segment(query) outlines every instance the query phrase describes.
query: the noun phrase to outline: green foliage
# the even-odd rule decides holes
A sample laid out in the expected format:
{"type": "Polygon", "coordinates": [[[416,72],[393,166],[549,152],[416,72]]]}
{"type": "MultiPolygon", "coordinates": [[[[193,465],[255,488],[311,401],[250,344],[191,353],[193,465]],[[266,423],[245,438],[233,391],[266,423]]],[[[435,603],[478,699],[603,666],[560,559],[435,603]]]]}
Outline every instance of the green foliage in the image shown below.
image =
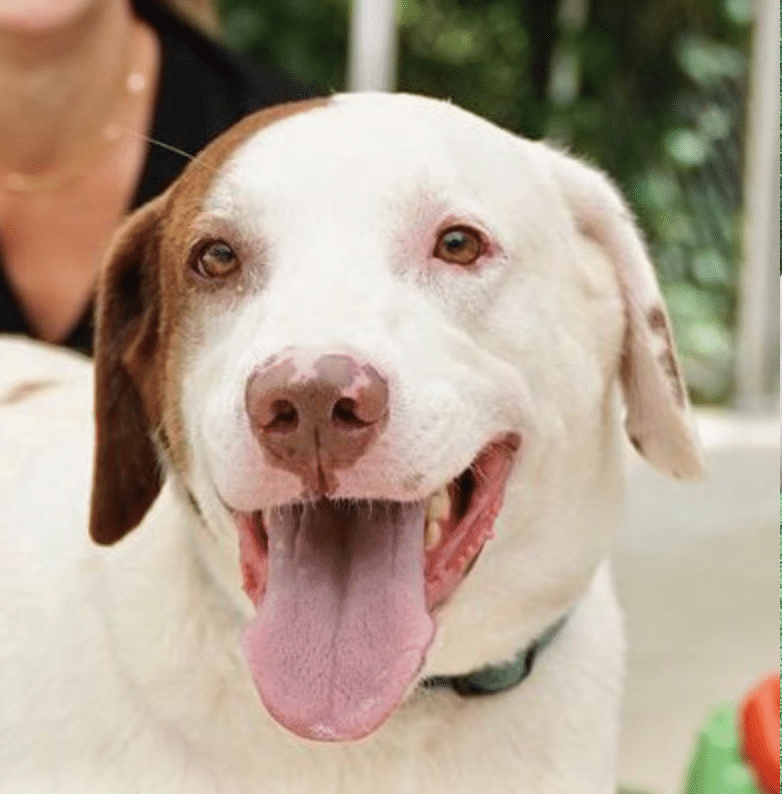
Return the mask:
{"type": "MultiPolygon", "coordinates": [[[[752,0],[584,0],[584,13],[579,18],[578,3],[543,0],[398,0],[400,47],[398,89],[447,98],[510,129],[532,137],[546,137],[572,148],[611,174],[629,198],[648,238],[669,305],[686,374],[696,401],[715,402],[730,396],[737,270],[740,252],[742,153],[741,145],[752,0]]],[[[324,91],[344,89],[349,13],[349,0],[225,0],[221,3],[228,42],[324,91]]]]}
{"type": "Polygon", "coordinates": [[[349,2],[345,0],[223,0],[220,5],[226,40],[236,49],[252,55],[262,62],[278,69],[323,92],[339,91],[344,88],[349,21],[349,2]]]}

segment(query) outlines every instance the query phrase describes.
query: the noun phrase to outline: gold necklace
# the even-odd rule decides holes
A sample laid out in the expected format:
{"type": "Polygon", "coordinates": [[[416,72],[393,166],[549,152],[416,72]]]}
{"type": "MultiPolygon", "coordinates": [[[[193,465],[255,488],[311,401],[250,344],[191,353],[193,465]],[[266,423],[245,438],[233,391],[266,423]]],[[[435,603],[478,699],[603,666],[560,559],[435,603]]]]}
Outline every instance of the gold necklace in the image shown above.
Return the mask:
{"type": "MultiPolygon", "coordinates": [[[[85,146],[83,152],[64,166],[40,175],[14,171],[10,171],[0,175],[0,189],[17,194],[55,191],[82,176],[123,138],[124,129],[116,120],[125,108],[126,98],[135,99],[143,95],[148,87],[148,79],[141,64],[133,64],[126,73],[119,96],[112,106],[116,109],[116,115],[102,126],[98,134],[99,151],[96,156],[95,146],[85,146]]],[[[128,61],[132,60],[132,56],[135,49],[132,42],[129,48],[128,61]]]]}

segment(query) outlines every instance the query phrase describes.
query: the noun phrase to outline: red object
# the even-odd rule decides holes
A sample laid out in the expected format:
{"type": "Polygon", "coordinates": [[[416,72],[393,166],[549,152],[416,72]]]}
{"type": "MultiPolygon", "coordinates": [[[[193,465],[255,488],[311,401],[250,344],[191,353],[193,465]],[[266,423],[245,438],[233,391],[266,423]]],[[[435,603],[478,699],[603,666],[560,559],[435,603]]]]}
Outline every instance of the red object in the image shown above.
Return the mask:
{"type": "Polygon", "coordinates": [[[742,752],[750,766],[754,769],[758,783],[764,794],[780,794],[780,677],[777,673],[768,676],[751,691],[742,705],[740,717],[742,752]]]}

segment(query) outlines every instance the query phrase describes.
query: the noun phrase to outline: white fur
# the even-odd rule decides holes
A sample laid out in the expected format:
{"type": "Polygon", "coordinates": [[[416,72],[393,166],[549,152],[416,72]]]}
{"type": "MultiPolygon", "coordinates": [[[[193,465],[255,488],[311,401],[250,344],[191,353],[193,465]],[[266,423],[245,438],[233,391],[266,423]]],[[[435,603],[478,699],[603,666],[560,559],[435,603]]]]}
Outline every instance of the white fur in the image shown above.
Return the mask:
{"type": "MultiPolygon", "coordinates": [[[[244,143],[214,178],[199,224],[219,224],[240,238],[255,287],[193,320],[180,396],[190,460],[187,484],[171,477],[142,524],[113,548],[96,549],[86,532],[91,445],[91,368],[64,354],[23,342],[0,343],[0,416],[0,692],[0,789],[5,794],[33,793],[352,794],[473,794],[613,794],[621,680],[621,627],[605,558],[618,519],[625,453],[618,375],[621,355],[636,356],[655,341],[643,336],[641,309],[661,303],[649,264],[618,196],[601,175],[542,145],[520,139],[449,105],[410,96],[348,96],[273,125],[244,143]],[[565,628],[522,686],[499,696],[463,699],[448,691],[414,692],[378,732],[355,744],[318,745],[287,735],[264,712],[240,654],[239,637],[252,608],[241,588],[236,532],[222,502],[246,511],[297,498],[299,479],[266,465],[242,410],[245,383],[254,366],[289,346],[355,350],[389,377],[391,413],[386,429],[357,466],[338,473],[338,496],[423,499],[459,473],[489,439],[510,429],[521,434],[522,446],[495,533],[471,573],[437,616],[437,633],[421,676],[457,673],[509,658],[564,612],[571,614],[565,628]],[[430,257],[439,224],[469,222],[494,239],[494,253],[475,270],[461,269],[430,257]],[[33,372],[54,382],[19,401],[2,400],[33,372]],[[205,520],[194,514],[182,485],[194,494],[205,520]]],[[[685,407],[674,406],[654,349],[627,390],[630,418],[655,444],[651,460],[671,472],[694,473],[698,466],[685,407]],[[639,395],[651,381],[652,397],[637,411],[639,395]]]]}

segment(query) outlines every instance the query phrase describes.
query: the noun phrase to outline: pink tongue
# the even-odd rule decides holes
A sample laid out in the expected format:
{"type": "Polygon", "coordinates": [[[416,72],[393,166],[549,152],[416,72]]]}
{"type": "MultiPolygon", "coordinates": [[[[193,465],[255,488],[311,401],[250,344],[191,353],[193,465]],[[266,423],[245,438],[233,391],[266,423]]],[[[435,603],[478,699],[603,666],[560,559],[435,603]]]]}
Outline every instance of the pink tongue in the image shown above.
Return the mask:
{"type": "Polygon", "coordinates": [[[433,624],[426,607],[424,591],[424,507],[420,504],[377,502],[334,502],[322,500],[308,505],[284,508],[267,517],[268,551],[268,583],[257,614],[245,631],[243,645],[255,684],[270,714],[281,724],[301,737],[319,740],[355,740],[369,734],[387,719],[418,671],[433,634],[433,624]]]}

